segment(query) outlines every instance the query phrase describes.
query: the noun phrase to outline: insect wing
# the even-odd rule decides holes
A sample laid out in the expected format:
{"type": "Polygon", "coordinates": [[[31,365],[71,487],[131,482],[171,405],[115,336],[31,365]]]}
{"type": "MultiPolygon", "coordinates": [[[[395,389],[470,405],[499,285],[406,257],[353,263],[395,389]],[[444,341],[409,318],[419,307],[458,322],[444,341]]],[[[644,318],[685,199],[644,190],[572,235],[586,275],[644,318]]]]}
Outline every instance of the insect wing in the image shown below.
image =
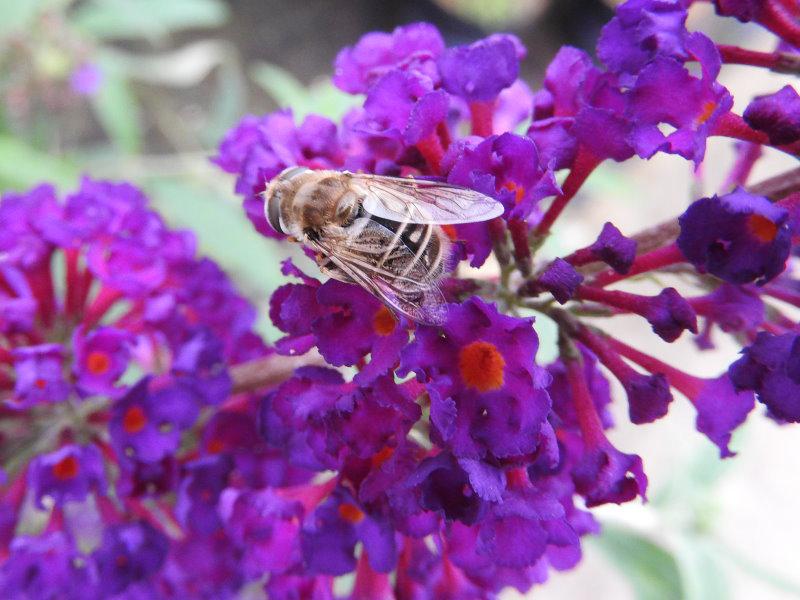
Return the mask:
{"type": "Polygon", "coordinates": [[[367,290],[393,309],[417,322],[429,324],[442,324],[445,316],[445,299],[438,285],[438,276],[428,271],[427,267],[404,244],[398,244],[393,231],[370,219],[360,218],[352,225],[353,233],[344,237],[322,236],[311,244],[337,267],[341,273],[367,290]]]}
{"type": "Polygon", "coordinates": [[[355,174],[351,176],[351,188],[362,196],[362,205],[365,211],[377,217],[402,223],[407,222],[421,224],[450,224],[469,223],[490,220],[503,214],[504,208],[502,204],[492,198],[473,190],[444,183],[413,179],[355,174]]]}

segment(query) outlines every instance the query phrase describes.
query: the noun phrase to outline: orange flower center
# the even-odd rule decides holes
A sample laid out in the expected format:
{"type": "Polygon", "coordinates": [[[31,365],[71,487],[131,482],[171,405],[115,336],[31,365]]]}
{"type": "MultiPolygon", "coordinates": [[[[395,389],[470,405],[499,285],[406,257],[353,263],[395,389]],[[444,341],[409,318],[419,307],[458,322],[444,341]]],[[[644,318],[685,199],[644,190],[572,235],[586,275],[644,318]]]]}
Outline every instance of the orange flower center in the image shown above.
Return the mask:
{"type": "Polygon", "coordinates": [[[703,106],[703,108],[700,114],[697,118],[697,125],[704,124],[711,117],[713,113],[716,108],[716,103],[712,101],[707,101],[703,106]]]}
{"type": "Polygon", "coordinates": [[[373,328],[376,333],[381,336],[386,336],[390,334],[394,331],[396,324],[396,319],[389,309],[385,306],[382,306],[375,315],[373,319],[373,328]]]}
{"type": "Polygon", "coordinates": [[[462,378],[467,385],[476,388],[479,392],[484,392],[499,389],[503,384],[505,360],[495,345],[484,341],[474,341],[460,350],[459,357],[459,368],[462,378]]]}
{"type": "Polygon", "coordinates": [[[757,239],[763,243],[768,243],[774,240],[778,232],[778,226],[769,219],[761,215],[753,214],[748,217],[748,225],[751,232],[757,239]]]}
{"type": "Polygon", "coordinates": [[[37,378],[34,382],[35,387],[39,389],[45,389],[47,382],[42,378],[37,378]]]}
{"type": "Polygon", "coordinates": [[[86,363],[86,367],[90,373],[97,375],[101,375],[108,371],[111,365],[111,361],[109,357],[106,353],[99,351],[93,351],[87,356],[86,363]]]}
{"type": "Polygon", "coordinates": [[[207,446],[207,451],[211,454],[216,454],[221,452],[224,448],[224,443],[218,438],[212,438],[209,442],[207,446]]]}
{"type": "Polygon", "coordinates": [[[339,505],[338,512],[342,519],[350,523],[355,524],[361,521],[365,515],[358,507],[351,503],[344,503],[339,505]]]}
{"type": "Polygon", "coordinates": [[[525,194],[525,189],[513,182],[507,182],[503,187],[508,190],[515,194],[515,203],[518,204],[521,202],[525,194]]]}
{"type": "Polygon", "coordinates": [[[133,434],[142,430],[145,426],[147,422],[147,418],[140,406],[131,406],[126,412],[123,418],[123,429],[128,433],[133,434]]]}
{"type": "Polygon", "coordinates": [[[441,226],[442,230],[443,230],[450,240],[454,241],[458,239],[458,235],[457,230],[455,226],[451,224],[446,224],[441,226]]]}
{"type": "Polygon", "coordinates": [[[79,464],[76,458],[70,455],[64,458],[52,466],[52,472],[55,477],[60,480],[66,480],[74,478],[79,473],[79,464]]]}

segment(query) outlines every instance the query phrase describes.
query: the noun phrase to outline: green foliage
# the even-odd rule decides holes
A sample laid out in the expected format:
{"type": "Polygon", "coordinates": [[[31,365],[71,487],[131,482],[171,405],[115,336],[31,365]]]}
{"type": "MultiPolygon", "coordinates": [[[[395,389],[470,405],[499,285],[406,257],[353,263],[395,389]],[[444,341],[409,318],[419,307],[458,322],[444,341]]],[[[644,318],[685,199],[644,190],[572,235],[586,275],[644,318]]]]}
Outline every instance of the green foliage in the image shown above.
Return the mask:
{"type": "Polygon", "coordinates": [[[125,39],[144,38],[155,41],[181,29],[219,27],[226,21],[228,14],[226,5],[218,0],[91,0],[80,5],[73,13],[72,21],[76,27],[86,35],[99,39],[125,39]]]}
{"type": "Polygon", "coordinates": [[[615,563],[633,586],[638,600],[681,600],[685,598],[683,585],[677,562],[670,552],[648,538],[634,530],[612,525],[604,525],[603,532],[596,542],[610,560],[615,563]]]}
{"type": "Polygon", "coordinates": [[[8,135],[0,135],[0,188],[5,189],[25,189],[44,181],[52,182],[62,187],[69,187],[74,186],[78,179],[79,171],[77,167],[69,161],[60,159],[40,151],[18,138],[8,135]]]}
{"type": "Polygon", "coordinates": [[[287,71],[279,67],[262,62],[254,64],[250,71],[251,77],[260,87],[266,91],[279,107],[291,107],[296,119],[301,120],[310,113],[316,113],[335,120],[340,118],[350,109],[358,105],[363,101],[361,97],[349,95],[337,88],[328,80],[313,83],[307,87],[287,71]]]}
{"type": "Polygon", "coordinates": [[[109,54],[102,55],[98,61],[103,77],[103,81],[99,91],[92,99],[92,105],[100,122],[108,136],[119,149],[127,153],[135,153],[140,150],[142,142],[142,122],[138,100],[134,94],[122,63],[109,54]]]}

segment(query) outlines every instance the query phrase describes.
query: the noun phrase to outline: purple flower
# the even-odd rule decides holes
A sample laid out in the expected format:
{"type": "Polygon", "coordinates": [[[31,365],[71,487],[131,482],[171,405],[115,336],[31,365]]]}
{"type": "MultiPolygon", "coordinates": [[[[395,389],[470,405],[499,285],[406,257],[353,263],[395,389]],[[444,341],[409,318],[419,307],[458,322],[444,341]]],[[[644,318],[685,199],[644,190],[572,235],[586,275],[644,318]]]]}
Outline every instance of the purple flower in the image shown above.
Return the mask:
{"type": "Polygon", "coordinates": [[[787,85],[777,92],[769,95],[756,97],[748,106],[743,115],[744,119],[752,128],[766,133],[771,144],[776,145],[790,144],[800,139],[800,96],[791,86],[787,85]]]}
{"type": "MultiPolygon", "coordinates": [[[[552,378],[552,382],[547,388],[553,403],[553,411],[550,418],[556,428],[561,429],[579,430],[579,418],[577,410],[572,398],[572,391],[567,368],[563,360],[558,360],[547,366],[548,371],[552,378]]],[[[608,408],[611,403],[610,386],[608,380],[599,369],[597,357],[589,351],[582,349],[582,359],[584,367],[584,377],[603,428],[610,428],[614,423],[608,408]]]]}
{"type": "Polygon", "coordinates": [[[220,527],[221,523],[217,511],[217,505],[221,493],[227,486],[229,475],[232,469],[232,463],[227,456],[216,455],[200,459],[186,465],[179,489],[175,510],[177,518],[183,526],[197,534],[204,535],[211,535],[220,527]]]}
{"type": "Polygon", "coordinates": [[[150,388],[155,387],[149,378],[144,378],[134,386],[114,405],[109,430],[114,445],[123,456],[149,462],[158,461],[178,448],[181,432],[193,424],[199,413],[199,406],[196,395],[189,387],[167,381],[163,387],[150,388]]]}
{"type": "Polygon", "coordinates": [[[732,16],[741,22],[747,22],[759,19],[764,9],[764,2],[760,0],[713,0],[717,13],[723,16],[732,16]]]}
{"type": "Polygon", "coordinates": [[[730,378],[727,373],[717,378],[699,380],[693,391],[689,396],[697,411],[696,426],[698,431],[704,434],[719,447],[721,458],[729,457],[735,454],[728,449],[732,431],[742,424],[754,405],[754,398],[752,392],[735,390],[730,378]]]}
{"type": "MultiPolygon", "coordinates": [[[[627,114],[633,125],[630,138],[637,154],[646,159],[660,151],[679,155],[698,164],[705,155],[706,138],[711,134],[719,118],[730,111],[733,101],[727,90],[715,81],[720,65],[720,60],[712,43],[709,52],[703,45],[697,50],[703,67],[703,75],[701,79],[696,78],[679,62],[671,58],[663,57],[656,58],[641,70],[630,92],[627,114]],[[665,124],[672,130],[665,135],[659,127],[665,124]]],[[[691,41],[700,44],[711,43],[702,36],[691,41]]]]}
{"type": "Polygon", "coordinates": [[[63,348],[58,344],[41,344],[43,345],[23,347],[13,350],[14,365],[16,378],[14,389],[14,396],[6,401],[7,406],[19,409],[25,409],[38,404],[63,402],[68,397],[71,391],[71,385],[64,379],[63,348]]]}
{"type": "Polygon", "coordinates": [[[578,273],[568,262],[560,258],[556,258],[538,278],[537,284],[551,293],[560,304],[564,304],[572,298],[576,290],[583,280],[583,276],[578,273]]]}
{"type": "Polygon", "coordinates": [[[103,73],[97,66],[91,63],[82,63],[75,68],[70,76],[70,86],[76,94],[84,96],[92,96],[96,94],[102,85],[103,81],[103,73]]]}
{"type": "Polygon", "coordinates": [[[212,160],[225,171],[237,174],[235,191],[243,197],[246,214],[260,233],[269,237],[279,236],[268,224],[264,214],[264,200],[262,194],[268,181],[288,166],[301,165],[316,168],[337,168],[342,160],[336,125],[327,119],[314,115],[308,116],[299,127],[295,126],[292,112],[287,110],[273,113],[259,118],[252,116],[245,117],[221,142],[218,155],[212,160]]]}
{"type": "Polygon", "coordinates": [[[689,302],[698,314],[705,317],[709,322],[717,324],[724,332],[744,332],[753,330],[765,321],[765,307],[756,289],[750,286],[737,286],[724,283],[708,295],[691,298],[689,302]]]}
{"type": "Polygon", "coordinates": [[[141,521],[134,522],[111,525],[104,530],[101,546],[91,554],[97,567],[99,583],[99,592],[106,597],[121,593],[132,585],[144,582],[158,571],[164,563],[168,550],[168,539],[148,523],[141,521]]]}
{"type": "Polygon", "coordinates": [[[689,35],[685,27],[687,12],[683,0],[629,0],[617,7],[615,17],[603,28],[597,46],[598,57],[612,71],[636,75],[647,63],[660,56],[681,60],[688,58],[688,54],[685,48],[686,41],[689,35]]]}
{"type": "Polygon", "coordinates": [[[85,446],[67,445],[51,453],[38,456],[30,464],[28,475],[29,484],[33,490],[37,506],[43,509],[42,500],[45,496],[50,496],[58,507],[68,501],[83,501],[91,490],[97,490],[101,495],[105,493],[106,483],[102,457],[98,449],[93,445],[85,446]]]}
{"type": "Polygon", "coordinates": [[[600,234],[595,242],[589,246],[576,251],[567,258],[568,262],[576,266],[580,266],[598,260],[606,263],[617,272],[623,274],[628,272],[636,257],[637,242],[624,236],[612,223],[606,221],[600,234]]]}
{"type": "Polygon", "coordinates": [[[740,189],[728,194],[701,199],[693,203],[679,219],[681,230],[677,243],[684,256],[702,272],[708,272],[730,283],[746,283],[755,281],[762,285],[782,272],[790,250],[791,242],[787,211],[774,205],[765,198],[740,189]]]}
{"type": "Polygon", "coordinates": [[[492,36],[469,45],[450,48],[443,52],[437,62],[442,79],[442,87],[448,92],[469,102],[485,102],[494,100],[502,90],[510,86],[518,77],[520,57],[521,43],[510,34],[492,36]]]}
{"type": "Polygon", "coordinates": [[[587,508],[607,503],[615,503],[620,504],[631,500],[638,496],[644,497],[647,486],[647,481],[640,456],[622,453],[607,442],[583,449],[572,471],[572,475],[577,491],[586,498],[587,508]]]}
{"type": "Polygon", "coordinates": [[[759,332],[753,344],[741,351],[743,356],[732,364],[729,369],[730,378],[737,390],[752,390],[756,392],[758,400],[767,406],[771,414],[784,421],[793,422],[800,422],[800,336],[794,333],[786,333],[779,335],[763,332],[759,332]]]}
{"type": "Polygon", "coordinates": [[[88,396],[98,394],[103,394],[113,397],[119,394],[121,390],[115,384],[128,367],[132,337],[129,332],[110,327],[105,327],[94,330],[87,335],[82,328],[76,330],[73,339],[73,346],[76,354],[73,369],[76,380],[76,386],[81,395],[88,396]]]}
{"type": "Polygon", "coordinates": [[[340,575],[352,571],[355,566],[354,550],[356,543],[361,542],[372,569],[379,572],[387,572],[393,569],[397,560],[397,552],[394,531],[390,523],[380,516],[371,514],[360,507],[348,492],[343,489],[337,489],[304,522],[300,537],[304,561],[312,574],[340,575]]]}
{"type": "Polygon", "coordinates": [[[464,304],[451,306],[442,333],[437,328],[425,327],[419,328],[414,342],[402,352],[400,373],[415,372],[431,396],[431,420],[437,440],[453,449],[458,458],[507,457],[526,454],[536,449],[550,403],[545,387],[549,379],[545,371],[532,362],[538,347],[538,339],[529,320],[518,319],[499,314],[494,307],[474,298],[464,304]]]}
{"type": "Polygon", "coordinates": [[[0,567],[0,595],[7,598],[63,598],[67,600],[77,600],[89,597],[94,592],[95,576],[88,561],[76,548],[65,532],[55,531],[45,533],[39,536],[17,536],[7,550],[9,554],[0,567]]]}
{"type": "Polygon", "coordinates": [[[420,80],[429,80],[434,83],[438,82],[438,75],[435,60],[444,49],[444,43],[439,32],[434,26],[427,23],[415,23],[398,27],[390,34],[381,32],[372,32],[363,36],[356,45],[342,49],[335,59],[333,81],[336,86],[349,93],[354,94],[367,92],[377,80],[387,72],[394,70],[405,72],[420,80]]]}

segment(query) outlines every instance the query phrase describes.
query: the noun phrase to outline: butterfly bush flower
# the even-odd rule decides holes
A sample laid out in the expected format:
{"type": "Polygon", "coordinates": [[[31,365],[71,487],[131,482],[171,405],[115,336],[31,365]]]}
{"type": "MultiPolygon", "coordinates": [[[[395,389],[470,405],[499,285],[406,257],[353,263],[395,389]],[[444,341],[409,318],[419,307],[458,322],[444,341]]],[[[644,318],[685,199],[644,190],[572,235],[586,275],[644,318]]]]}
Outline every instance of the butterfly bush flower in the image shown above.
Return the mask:
{"type": "Polygon", "coordinates": [[[627,0],[600,34],[596,56],[567,46],[556,53],[537,91],[518,79],[525,49],[515,36],[501,33],[450,48],[434,26],[420,22],[365,35],[334,58],[333,82],[363,101],[338,122],[312,114],[297,123],[289,107],[268,115],[244,117],[222,140],[213,162],[230,174],[252,225],[265,236],[281,238],[265,215],[264,190],[289,166],[407,177],[470,188],[498,202],[494,220],[441,225],[449,241],[437,323],[416,323],[387,306],[360,285],[323,277],[298,262],[281,265],[286,278],[263,308],[281,335],[271,348],[253,330],[256,311],[212,260],[197,257],[194,236],[168,227],[130,184],[87,180],[65,197],[47,185],[2,196],[0,209],[0,403],[9,423],[1,443],[0,542],[6,558],[0,567],[0,589],[4,597],[230,598],[259,588],[271,598],[385,598],[494,597],[509,586],[523,592],[580,563],[582,538],[599,532],[594,507],[647,500],[647,467],[634,449],[613,444],[612,402],[627,402],[627,419],[638,425],[665,418],[673,403],[689,402],[696,414],[695,428],[726,457],[736,454],[732,434],[758,407],[776,421],[799,421],[800,343],[791,307],[799,307],[797,188],[790,175],[751,188],[750,171],[765,151],[799,155],[794,89],[765,90],[738,115],[719,75],[727,62],[791,72],[786,49],[800,44],[781,2],[713,2],[718,14],[760,24],[781,38],[779,51],[765,52],[721,44],[685,27],[692,3],[675,0],[627,0]],[[546,256],[541,246],[561,225],[560,216],[601,163],[670,154],[700,165],[714,136],[737,140],[737,158],[722,188],[639,234],[599,221],[594,243],[546,256]],[[694,375],[625,343],[615,328],[616,315],[634,315],[656,345],[692,335],[699,350],[712,351],[718,336],[729,335],[743,350],[722,374],[694,375]],[[558,359],[541,365],[539,324],[545,316],[558,325],[558,359]],[[641,292],[635,280],[671,271],[670,287],[641,292]],[[496,273],[479,279],[461,269],[468,263],[496,273]]]}

